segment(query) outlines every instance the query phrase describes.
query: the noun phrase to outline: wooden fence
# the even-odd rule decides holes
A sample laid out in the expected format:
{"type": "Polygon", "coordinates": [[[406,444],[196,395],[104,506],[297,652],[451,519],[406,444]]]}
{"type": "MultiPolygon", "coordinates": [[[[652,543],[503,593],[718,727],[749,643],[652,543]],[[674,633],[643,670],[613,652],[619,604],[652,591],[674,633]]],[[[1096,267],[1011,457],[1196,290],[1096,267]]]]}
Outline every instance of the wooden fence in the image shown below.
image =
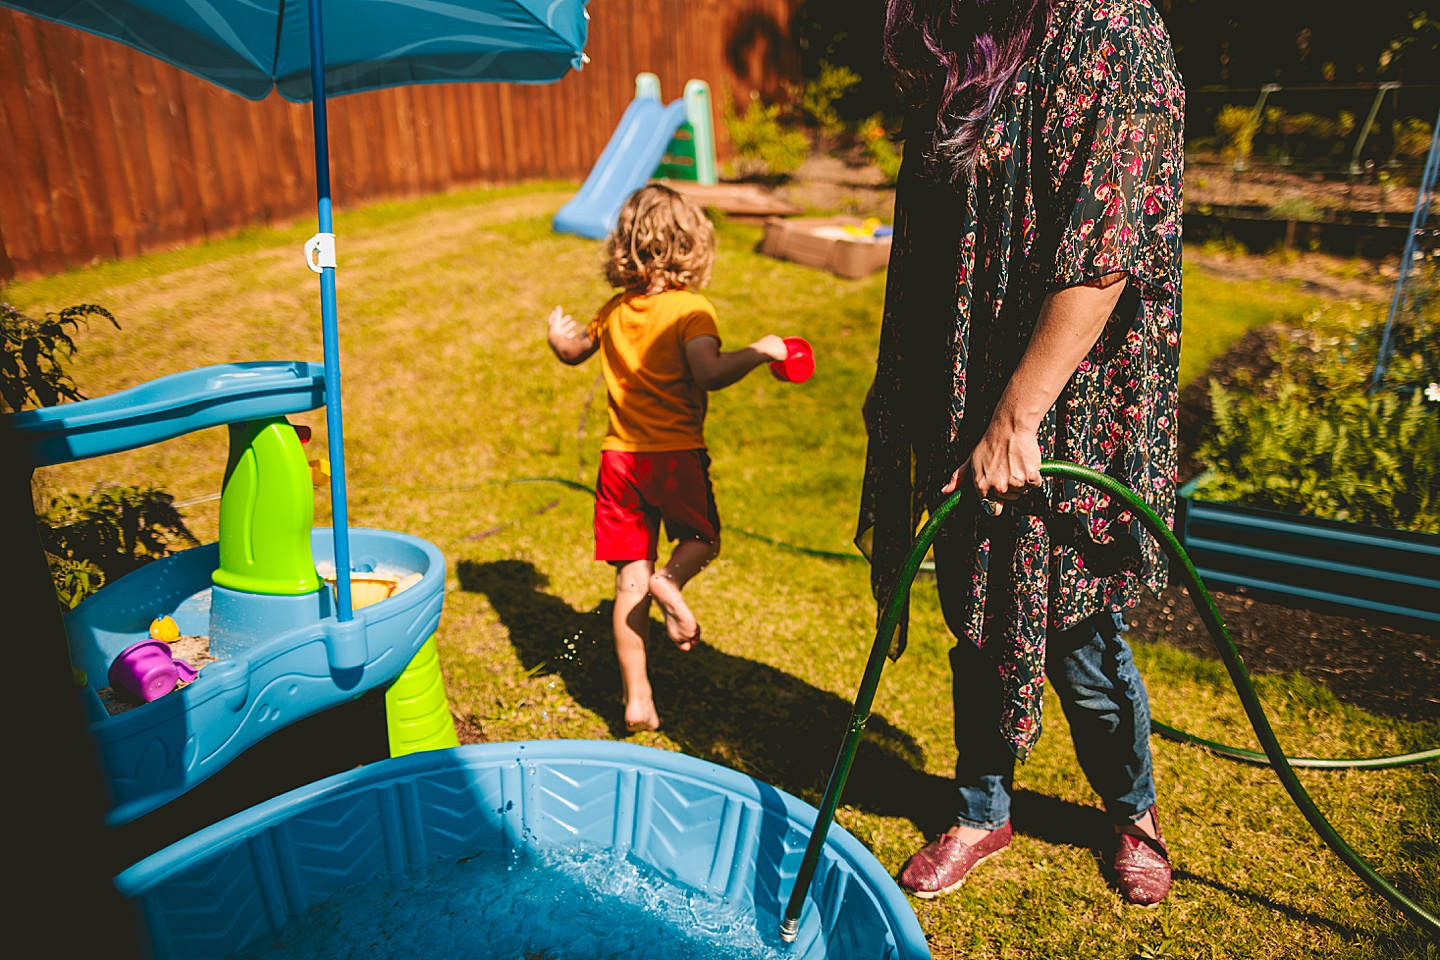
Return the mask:
{"type": "MultiPolygon", "coordinates": [[[[313,151],[309,106],[291,104],[274,95],[259,103],[245,100],[122,45],[6,10],[0,14],[0,144],[0,281],[38,275],[104,259],[186,244],[248,225],[282,222],[314,212],[313,151]]],[[[636,72],[658,73],[666,98],[678,97],[687,78],[699,77],[712,86],[718,117],[723,93],[774,95],[799,72],[790,24],[800,0],[593,0],[586,69],[551,85],[455,84],[404,87],[336,98],[330,108],[333,193],[339,207],[371,199],[421,195],[462,185],[553,178],[582,179],[601,151],[632,96],[636,72]]]]}

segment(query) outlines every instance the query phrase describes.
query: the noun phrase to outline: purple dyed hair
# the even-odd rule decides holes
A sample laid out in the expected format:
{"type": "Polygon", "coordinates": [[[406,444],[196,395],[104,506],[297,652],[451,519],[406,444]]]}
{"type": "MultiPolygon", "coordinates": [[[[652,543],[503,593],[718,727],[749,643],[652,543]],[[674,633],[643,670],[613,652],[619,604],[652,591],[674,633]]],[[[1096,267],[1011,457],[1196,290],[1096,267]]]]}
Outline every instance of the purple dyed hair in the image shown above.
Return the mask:
{"type": "Polygon", "coordinates": [[[972,172],[985,124],[1002,92],[1007,88],[1028,51],[1032,37],[1045,35],[1058,0],[888,0],[883,53],[907,106],[933,122],[933,146],[929,156],[937,171],[954,179],[972,172]]]}

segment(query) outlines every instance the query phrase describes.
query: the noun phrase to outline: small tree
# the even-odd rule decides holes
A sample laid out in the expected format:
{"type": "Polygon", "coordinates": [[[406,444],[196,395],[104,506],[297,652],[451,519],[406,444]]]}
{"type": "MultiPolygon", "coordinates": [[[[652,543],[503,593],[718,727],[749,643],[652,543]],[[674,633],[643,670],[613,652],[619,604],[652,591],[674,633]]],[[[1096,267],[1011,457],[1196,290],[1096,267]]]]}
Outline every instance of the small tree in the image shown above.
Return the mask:
{"type": "MultiPolygon", "coordinates": [[[[47,510],[36,517],[61,606],[71,608],[100,587],[151,560],[167,555],[175,544],[196,544],[170,495],[152,487],[102,486],[85,495],[65,492],[52,500],[47,510]]],[[[31,406],[48,406],[85,398],[64,367],[78,349],[72,336],[97,316],[120,328],[110,311],[95,304],[80,304],[33,318],[7,302],[0,304],[0,412],[17,412],[31,406]]]]}
{"type": "Polygon", "coordinates": [[[71,335],[97,315],[120,329],[109,310],[94,304],[81,304],[65,308],[58,313],[47,312],[39,319],[27,315],[9,303],[0,302],[0,412],[15,412],[30,406],[50,406],[61,402],[83,399],[83,395],[65,370],[64,365],[74,354],[76,347],[71,335]]]}

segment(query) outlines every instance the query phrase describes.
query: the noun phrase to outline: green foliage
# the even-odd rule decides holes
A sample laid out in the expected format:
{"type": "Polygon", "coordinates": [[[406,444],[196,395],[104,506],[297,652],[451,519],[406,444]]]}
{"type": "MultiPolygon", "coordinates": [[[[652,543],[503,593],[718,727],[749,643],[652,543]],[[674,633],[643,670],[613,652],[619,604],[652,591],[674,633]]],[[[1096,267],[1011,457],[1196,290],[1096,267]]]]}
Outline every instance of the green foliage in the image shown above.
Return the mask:
{"type": "Polygon", "coordinates": [[[192,546],[198,543],[175,506],[171,495],[151,486],[101,486],[84,495],[67,491],[52,499],[47,510],[36,517],[61,602],[70,608],[105,583],[117,579],[148,562],[170,554],[177,545],[192,546]]]}
{"type": "Polygon", "coordinates": [[[859,127],[858,136],[870,160],[883,175],[888,183],[893,183],[897,180],[902,160],[902,155],[889,138],[887,131],[878,114],[863,122],[859,127]]]}
{"type": "Polygon", "coordinates": [[[1290,196],[1282,199],[1268,208],[1267,216],[1276,220],[1318,221],[1321,217],[1320,210],[1304,196],[1290,196]]]}
{"type": "Polygon", "coordinates": [[[59,557],[47,552],[46,557],[60,604],[66,609],[72,609],[84,599],[99,590],[106,581],[104,574],[97,566],[90,561],[59,557]]]}
{"type": "Polygon", "coordinates": [[[1433,131],[1431,124],[1417,118],[1406,118],[1404,121],[1396,124],[1395,151],[1396,155],[1422,161],[1428,152],[1432,141],[1433,131]]]}
{"type": "Polygon", "coordinates": [[[734,177],[778,180],[798,169],[803,163],[810,149],[809,141],[803,133],[784,124],[780,119],[781,110],[778,105],[766,105],[756,96],[752,96],[743,114],[738,114],[730,97],[725,97],[724,119],[733,151],[727,174],[734,177]]]}
{"type": "Polygon", "coordinates": [[[828,61],[821,61],[818,75],[800,88],[796,100],[802,113],[819,127],[824,134],[831,139],[838,138],[846,132],[848,125],[842,117],[838,105],[839,101],[862,81],[860,75],[848,67],[834,65],[828,61]]]}
{"type": "Polygon", "coordinates": [[[65,308],[58,313],[48,312],[38,319],[27,315],[10,304],[0,302],[0,412],[15,412],[30,406],[44,406],[84,398],[64,369],[65,362],[74,354],[76,347],[70,334],[97,316],[109,321],[118,328],[118,324],[108,310],[93,304],[81,304],[65,308]]]}
{"type": "MultiPolygon", "coordinates": [[[[1276,371],[1263,384],[1229,390],[1211,382],[1212,425],[1197,457],[1212,470],[1196,491],[1201,498],[1308,515],[1440,534],[1440,406],[1414,387],[1367,392],[1377,348],[1379,322],[1351,311],[1315,312],[1281,344],[1276,371]]],[[[1424,365],[1419,356],[1398,356],[1395,364],[1412,373],[1424,365]]]]}
{"type": "Polygon", "coordinates": [[[1215,436],[1201,449],[1201,459],[1218,470],[1199,486],[1197,494],[1204,498],[1306,515],[1440,533],[1440,420],[1418,392],[1407,401],[1392,392],[1372,396],[1360,392],[1341,397],[1316,397],[1291,380],[1281,380],[1270,394],[1232,394],[1212,383],[1215,436]]]}
{"type": "Polygon", "coordinates": [[[1423,391],[1436,389],[1432,386],[1440,379],[1440,252],[1434,251],[1415,265],[1407,296],[1398,313],[1392,332],[1391,354],[1387,357],[1383,379],[1386,386],[1392,389],[1423,391]]]}
{"type": "Polygon", "coordinates": [[[1222,152],[1229,158],[1244,158],[1250,156],[1253,148],[1253,139],[1259,125],[1254,109],[1238,105],[1226,105],[1218,111],[1214,122],[1216,134],[1221,139],[1222,152]]]}

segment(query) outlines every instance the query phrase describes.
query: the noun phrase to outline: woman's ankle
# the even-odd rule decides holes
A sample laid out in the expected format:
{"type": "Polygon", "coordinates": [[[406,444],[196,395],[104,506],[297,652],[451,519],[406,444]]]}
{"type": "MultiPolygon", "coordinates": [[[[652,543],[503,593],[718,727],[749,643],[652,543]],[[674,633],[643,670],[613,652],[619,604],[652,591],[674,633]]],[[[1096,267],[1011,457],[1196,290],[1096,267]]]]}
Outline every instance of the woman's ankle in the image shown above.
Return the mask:
{"type": "Polygon", "coordinates": [[[957,824],[946,831],[948,835],[954,837],[969,846],[981,841],[997,828],[988,828],[975,826],[967,824],[957,824]]]}

